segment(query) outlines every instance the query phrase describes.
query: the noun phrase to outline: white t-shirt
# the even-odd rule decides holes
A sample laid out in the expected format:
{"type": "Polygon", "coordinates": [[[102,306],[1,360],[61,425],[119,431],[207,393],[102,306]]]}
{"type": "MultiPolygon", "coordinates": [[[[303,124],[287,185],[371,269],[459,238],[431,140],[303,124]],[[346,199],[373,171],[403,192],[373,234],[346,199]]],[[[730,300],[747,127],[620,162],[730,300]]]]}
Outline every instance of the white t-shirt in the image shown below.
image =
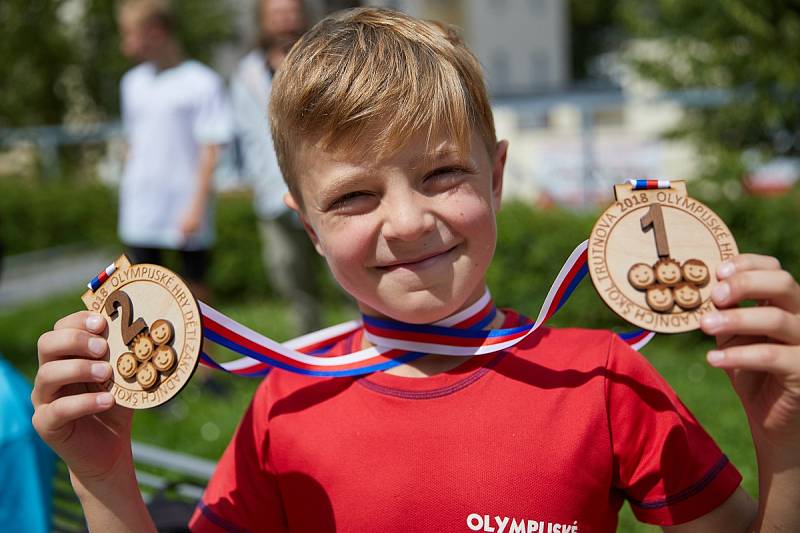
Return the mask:
{"type": "Polygon", "coordinates": [[[230,141],[233,129],[230,107],[222,78],[209,68],[196,61],[189,60],[159,73],[151,63],[143,63],[127,72],[121,82],[122,121],[128,138],[128,156],[120,190],[119,234],[125,244],[135,246],[194,250],[207,248],[213,243],[213,222],[210,204],[199,231],[184,243],[180,230],[180,225],[194,197],[198,183],[199,153],[203,145],[222,144],[230,141]]]}

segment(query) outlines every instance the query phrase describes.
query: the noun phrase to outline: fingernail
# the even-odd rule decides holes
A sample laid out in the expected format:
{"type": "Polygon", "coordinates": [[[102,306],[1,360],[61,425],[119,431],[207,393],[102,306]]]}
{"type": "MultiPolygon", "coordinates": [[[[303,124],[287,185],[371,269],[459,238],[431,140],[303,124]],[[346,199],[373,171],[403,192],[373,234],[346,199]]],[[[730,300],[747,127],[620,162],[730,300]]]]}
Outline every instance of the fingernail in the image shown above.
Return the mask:
{"type": "Polygon", "coordinates": [[[110,366],[106,363],[99,363],[99,362],[91,365],[90,371],[93,376],[99,379],[105,379],[109,376],[110,372],[110,366]]]}
{"type": "Polygon", "coordinates": [[[704,315],[701,319],[701,324],[705,330],[713,333],[716,330],[721,326],[723,322],[723,316],[719,313],[710,313],[712,314],[704,315]]]}
{"type": "Polygon", "coordinates": [[[720,282],[712,289],[711,294],[714,301],[718,303],[723,303],[727,300],[730,295],[730,285],[726,282],[720,282]]]}
{"type": "Polygon", "coordinates": [[[88,344],[89,351],[98,356],[104,354],[106,350],[107,345],[106,340],[95,337],[89,339],[88,344]]]}
{"type": "Polygon", "coordinates": [[[87,328],[92,331],[100,331],[105,321],[103,318],[98,315],[92,315],[86,319],[85,323],[87,328]]]}
{"type": "Polygon", "coordinates": [[[105,392],[99,394],[96,398],[97,405],[102,407],[106,407],[110,406],[113,402],[113,397],[109,392],[105,392]]]}
{"type": "Polygon", "coordinates": [[[724,359],[725,355],[723,351],[716,350],[712,350],[707,353],[707,360],[710,364],[714,365],[720,362],[724,359]]]}
{"type": "Polygon", "coordinates": [[[720,278],[726,278],[732,275],[735,271],[735,267],[733,263],[729,261],[723,261],[718,267],[717,271],[720,278]]]}

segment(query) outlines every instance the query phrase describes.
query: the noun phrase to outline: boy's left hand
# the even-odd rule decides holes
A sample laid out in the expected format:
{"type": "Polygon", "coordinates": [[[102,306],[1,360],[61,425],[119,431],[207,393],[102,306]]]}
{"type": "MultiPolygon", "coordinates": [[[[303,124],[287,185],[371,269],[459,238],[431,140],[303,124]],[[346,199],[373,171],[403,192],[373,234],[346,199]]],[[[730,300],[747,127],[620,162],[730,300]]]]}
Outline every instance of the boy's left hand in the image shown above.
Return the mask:
{"type": "MultiPolygon", "coordinates": [[[[778,260],[773,257],[751,254],[742,254],[722,263],[717,270],[718,284],[712,291],[712,301],[721,311],[705,315],[701,321],[701,328],[705,333],[716,335],[718,348],[708,353],[708,361],[712,365],[726,370],[749,418],[754,437],[763,437],[768,444],[789,452],[788,446],[800,444],[800,286],[789,273],[782,269],[778,260]],[[742,308],[737,305],[746,300],[759,301],[759,306],[742,308]]],[[[790,453],[796,454],[794,446],[790,453]]]]}

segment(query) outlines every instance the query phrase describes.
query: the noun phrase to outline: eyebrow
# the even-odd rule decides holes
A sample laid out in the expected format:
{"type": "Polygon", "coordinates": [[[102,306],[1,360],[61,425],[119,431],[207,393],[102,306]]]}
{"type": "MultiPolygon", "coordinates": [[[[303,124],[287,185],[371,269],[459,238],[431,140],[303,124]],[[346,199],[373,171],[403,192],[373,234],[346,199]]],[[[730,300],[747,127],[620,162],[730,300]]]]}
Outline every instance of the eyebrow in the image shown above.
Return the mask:
{"type": "Polygon", "coordinates": [[[323,185],[318,190],[318,194],[314,203],[319,210],[325,210],[336,200],[343,195],[375,184],[373,178],[375,172],[372,168],[359,171],[354,171],[351,173],[345,173],[331,178],[323,185]]]}
{"type": "Polygon", "coordinates": [[[447,147],[440,149],[427,152],[415,157],[411,161],[411,168],[416,168],[422,164],[434,164],[439,162],[442,160],[454,157],[469,159],[462,151],[452,146],[447,146],[447,147]]]}

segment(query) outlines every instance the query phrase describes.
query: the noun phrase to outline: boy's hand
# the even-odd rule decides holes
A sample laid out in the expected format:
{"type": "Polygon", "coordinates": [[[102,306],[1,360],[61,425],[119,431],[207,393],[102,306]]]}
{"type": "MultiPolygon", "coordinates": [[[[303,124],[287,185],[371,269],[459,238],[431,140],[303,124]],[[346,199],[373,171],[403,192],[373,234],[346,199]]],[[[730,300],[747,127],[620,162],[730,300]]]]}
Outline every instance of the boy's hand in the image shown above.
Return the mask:
{"type": "Polygon", "coordinates": [[[800,444],[800,287],[789,273],[781,269],[779,261],[773,257],[751,254],[742,254],[722,263],[717,270],[718,284],[712,291],[712,300],[721,311],[702,317],[701,327],[704,332],[716,335],[718,349],[708,353],[709,364],[726,370],[746,410],[754,436],[777,451],[795,455],[800,444]],[[738,304],[747,300],[759,301],[758,307],[739,308],[738,304]]]}
{"type": "Polygon", "coordinates": [[[184,240],[190,239],[200,228],[203,218],[203,208],[193,205],[186,213],[181,222],[180,229],[181,234],[184,240]]]}
{"type": "Polygon", "coordinates": [[[105,382],[111,375],[112,370],[108,360],[108,344],[103,335],[107,323],[99,314],[81,311],[62,318],[55,324],[54,329],[43,334],[38,341],[39,365],[31,398],[34,406],[33,425],[41,437],[65,461],[73,475],[83,484],[108,478],[117,467],[127,468],[125,463],[130,461],[130,435],[132,411],[115,405],[113,397],[109,392],[95,392],[101,389],[95,385],[105,382]]]}

